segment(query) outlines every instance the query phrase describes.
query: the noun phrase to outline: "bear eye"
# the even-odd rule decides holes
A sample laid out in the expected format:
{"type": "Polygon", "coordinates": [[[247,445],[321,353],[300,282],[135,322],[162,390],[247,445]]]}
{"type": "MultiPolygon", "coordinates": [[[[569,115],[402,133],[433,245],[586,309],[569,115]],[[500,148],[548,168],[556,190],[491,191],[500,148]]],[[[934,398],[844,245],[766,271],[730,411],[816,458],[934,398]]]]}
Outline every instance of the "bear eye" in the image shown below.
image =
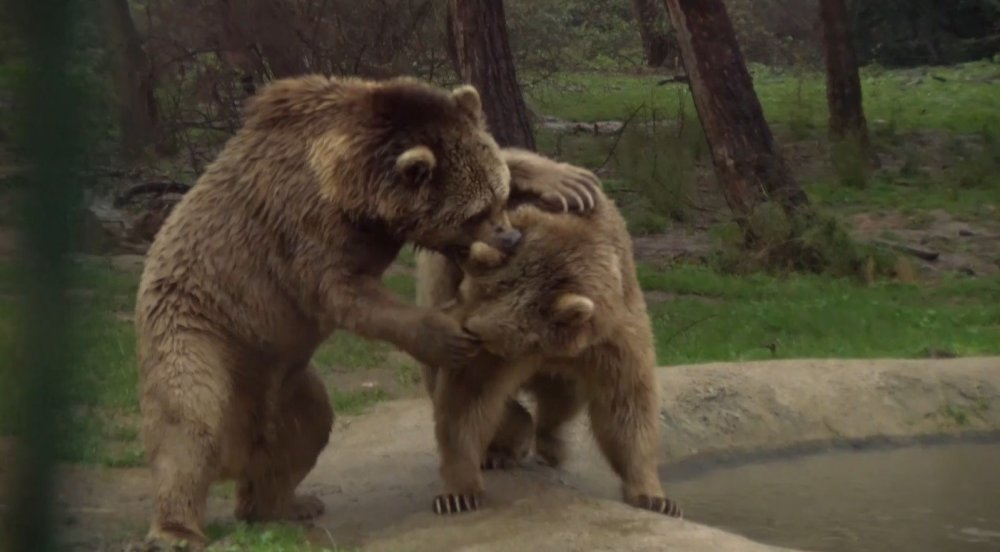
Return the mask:
{"type": "Polygon", "coordinates": [[[486,221],[490,214],[491,210],[487,207],[478,213],[474,215],[466,220],[466,224],[472,226],[478,225],[486,221]]]}

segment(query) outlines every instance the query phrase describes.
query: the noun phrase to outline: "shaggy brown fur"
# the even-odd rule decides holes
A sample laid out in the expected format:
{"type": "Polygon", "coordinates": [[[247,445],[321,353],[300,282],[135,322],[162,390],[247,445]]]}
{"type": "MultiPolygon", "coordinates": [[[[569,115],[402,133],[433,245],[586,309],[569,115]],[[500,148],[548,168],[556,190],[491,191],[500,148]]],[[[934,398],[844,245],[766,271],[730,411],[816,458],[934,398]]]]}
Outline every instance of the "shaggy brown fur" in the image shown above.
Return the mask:
{"type": "MultiPolygon", "coordinates": [[[[144,442],[155,480],[155,508],[150,533],[151,540],[188,541],[198,547],[206,542],[201,526],[208,487],[219,478],[238,481],[236,517],[248,521],[312,517],[324,509],[316,497],[298,497],[293,493],[327,443],[334,417],[324,386],[308,363],[315,349],[335,329],[345,329],[365,337],[390,342],[423,362],[454,367],[467,361],[480,345],[449,316],[403,303],[381,284],[381,276],[405,242],[453,255],[464,254],[476,238],[501,246],[512,246],[520,237],[510,228],[503,209],[509,195],[509,169],[485,127],[478,93],[468,85],[449,92],[407,78],[376,82],[311,76],[276,81],[251,100],[243,126],[168,217],[149,251],[137,298],[136,325],[144,442]]],[[[546,199],[586,197],[590,183],[569,172],[548,188],[518,191],[546,199]]]]}
{"type": "Polygon", "coordinates": [[[634,506],[680,517],[680,508],[665,496],[657,472],[659,437],[654,345],[644,299],[636,278],[631,243],[625,224],[612,201],[597,193],[595,209],[583,215],[553,215],[525,205],[510,210],[511,224],[523,232],[523,239],[511,256],[482,243],[474,244],[461,268],[432,253],[422,253],[418,259],[418,283],[422,302],[441,305],[483,341],[486,350],[462,369],[425,368],[426,385],[433,398],[445,493],[435,498],[435,512],[444,513],[477,509],[483,486],[480,466],[489,467],[523,455],[530,445],[531,415],[511,397],[520,387],[537,396],[538,418],[534,433],[537,454],[548,463],[558,466],[565,454],[560,430],[586,405],[593,431],[605,457],[622,480],[624,501],[634,506]]]}

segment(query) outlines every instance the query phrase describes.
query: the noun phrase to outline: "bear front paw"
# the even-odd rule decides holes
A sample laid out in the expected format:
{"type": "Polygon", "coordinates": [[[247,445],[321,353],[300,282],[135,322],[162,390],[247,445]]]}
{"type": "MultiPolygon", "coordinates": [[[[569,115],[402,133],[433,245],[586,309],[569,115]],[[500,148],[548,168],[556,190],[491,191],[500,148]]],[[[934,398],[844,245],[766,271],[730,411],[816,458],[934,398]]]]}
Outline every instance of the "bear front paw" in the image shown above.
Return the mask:
{"type": "Polygon", "coordinates": [[[448,369],[459,369],[465,367],[471,359],[482,351],[482,344],[479,338],[463,328],[459,322],[442,313],[432,312],[423,318],[415,346],[416,350],[414,356],[423,363],[433,366],[448,369]]]}

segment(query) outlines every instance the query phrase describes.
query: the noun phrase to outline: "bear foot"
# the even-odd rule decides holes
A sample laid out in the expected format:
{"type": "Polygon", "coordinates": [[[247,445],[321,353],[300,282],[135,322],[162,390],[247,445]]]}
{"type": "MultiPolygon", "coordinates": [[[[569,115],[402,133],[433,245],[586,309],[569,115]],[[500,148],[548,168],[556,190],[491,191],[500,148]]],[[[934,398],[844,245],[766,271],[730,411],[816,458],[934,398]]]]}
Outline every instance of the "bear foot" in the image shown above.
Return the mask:
{"type": "Polygon", "coordinates": [[[505,450],[488,450],[481,464],[481,469],[486,471],[495,470],[504,470],[514,467],[518,462],[518,458],[512,452],[505,450]]]}
{"type": "Polygon", "coordinates": [[[325,504],[317,496],[311,495],[295,495],[290,502],[279,507],[272,507],[267,509],[261,508],[259,502],[239,501],[234,512],[236,519],[249,523],[256,523],[290,521],[305,521],[321,516],[325,511],[325,504]]]}
{"type": "Polygon", "coordinates": [[[549,467],[557,468],[563,464],[567,455],[566,446],[562,439],[555,437],[539,437],[536,441],[535,453],[538,462],[549,467]]]}
{"type": "Polygon", "coordinates": [[[126,544],[124,552],[176,552],[199,551],[205,549],[208,539],[198,532],[181,527],[166,526],[152,529],[143,541],[126,544]]]}
{"type": "Polygon", "coordinates": [[[290,521],[304,521],[313,519],[322,515],[325,511],[325,504],[318,496],[311,495],[296,495],[293,500],[284,519],[290,521]]]}
{"type": "Polygon", "coordinates": [[[473,494],[452,494],[442,494],[435,497],[433,506],[436,514],[443,515],[476,511],[479,507],[479,500],[477,496],[473,494]]]}

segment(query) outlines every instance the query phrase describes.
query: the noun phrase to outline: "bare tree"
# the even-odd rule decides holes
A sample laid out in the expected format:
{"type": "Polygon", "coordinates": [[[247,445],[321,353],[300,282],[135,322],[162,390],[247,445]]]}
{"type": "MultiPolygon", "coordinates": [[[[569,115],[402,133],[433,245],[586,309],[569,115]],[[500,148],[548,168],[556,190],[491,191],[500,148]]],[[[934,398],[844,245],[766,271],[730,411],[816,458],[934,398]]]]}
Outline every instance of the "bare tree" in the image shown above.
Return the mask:
{"type": "Polygon", "coordinates": [[[227,63],[244,74],[257,73],[258,79],[271,79],[295,76],[307,72],[305,46],[299,36],[300,17],[297,12],[298,4],[293,2],[283,2],[279,0],[215,0],[213,8],[219,26],[217,34],[213,39],[219,41],[227,63]]]}
{"type": "Polygon", "coordinates": [[[649,67],[658,67],[664,65],[668,58],[676,54],[676,48],[671,36],[663,30],[664,16],[657,5],[655,0],[632,0],[632,10],[637,23],[646,60],[649,67]]]}
{"type": "Polygon", "coordinates": [[[127,0],[103,0],[108,23],[107,38],[117,99],[122,153],[126,159],[132,159],[146,147],[155,143],[159,115],[155,95],[155,81],[153,69],[133,20],[127,0]]]}
{"type": "Polygon", "coordinates": [[[793,177],[777,147],[755,92],[723,0],[664,0],[678,39],[694,101],[711,150],[715,169],[721,183],[726,201],[738,220],[743,222],[758,202],[768,199],[777,201],[789,213],[808,203],[808,198],[793,177]]]}
{"type": "Polygon", "coordinates": [[[448,0],[456,53],[463,80],[475,86],[480,92],[490,130],[501,146],[514,146],[534,150],[535,143],[527,110],[517,78],[513,57],[509,43],[506,21],[502,0],[448,0]]]}
{"type": "Polygon", "coordinates": [[[857,60],[848,23],[848,14],[845,0],[819,0],[827,74],[827,96],[829,111],[829,128],[832,138],[839,140],[856,140],[859,146],[867,150],[868,140],[866,124],[862,102],[862,90],[859,76],[857,60]]]}
{"type": "Polygon", "coordinates": [[[449,1],[446,6],[445,42],[445,48],[447,56],[456,74],[461,78],[463,74],[462,67],[458,55],[455,33],[453,6],[453,2],[449,1]]]}
{"type": "Polygon", "coordinates": [[[266,63],[272,78],[280,78],[296,76],[308,72],[302,45],[297,33],[298,20],[295,3],[279,0],[254,0],[248,3],[253,23],[252,27],[260,54],[266,63]]]}

